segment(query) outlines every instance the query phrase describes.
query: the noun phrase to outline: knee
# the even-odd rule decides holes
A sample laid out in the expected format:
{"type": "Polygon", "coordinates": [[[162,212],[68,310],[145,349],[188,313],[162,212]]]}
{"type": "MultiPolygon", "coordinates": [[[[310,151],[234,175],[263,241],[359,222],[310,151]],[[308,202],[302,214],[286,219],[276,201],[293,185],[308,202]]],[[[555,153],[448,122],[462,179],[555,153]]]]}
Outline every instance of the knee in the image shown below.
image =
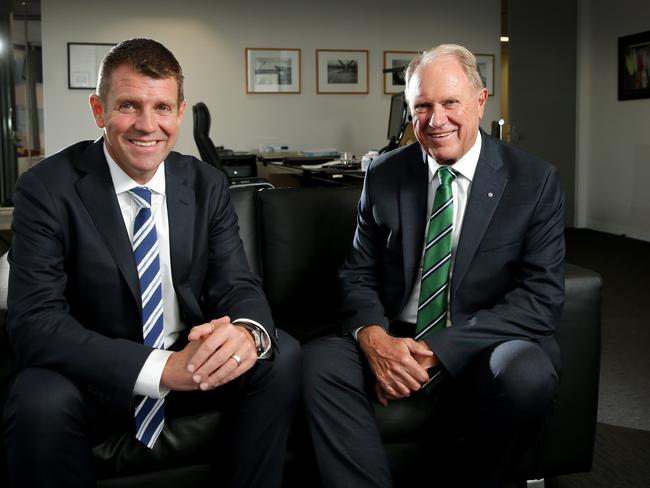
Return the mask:
{"type": "Polygon", "coordinates": [[[70,422],[74,422],[83,418],[83,397],[77,386],[64,376],[58,373],[47,369],[32,368],[21,371],[16,377],[10,391],[4,413],[5,419],[4,423],[7,435],[17,434],[21,438],[45,438],[56,439],[57,431],[65,432],[70,422]]]}
{"type": "Polygon", "coordinates": [[[362,362],[357,346],[345,338],[338,336],[328,336],[313,341],[304,345],[303,350],[302,391],[304,401],[307,405],[322,400],[331,401],[332,393],[339,396],[354,391],[363,389],[364,381],[362,362]]]}
{"type": "Polygon", "coordinates": [[[312,343],[307,343],[303,348],[303,357],[301,387],[301,394],[303,403],[309,408],[317,394],[323,394],[325,390],[322,386],[324,382],[324,377],[327,373],[326,363],[320,359],[321,355],[319,348],[312,343]]]}
{"type": "Polygon", "coordinates": [[[308,343],[303,348],[302,386],[304,398],[311,398],[315,392],[324,392],[322,385],[332,381],[332,377],[336,376],[335,370],[337,363],[330,353],[330,344],[331,340],[328,336],[308,343]]]}
{"type": "Polygon", "coordinates": [[[558,387],[558,376],[550,360],[546,354],[537,344],[527,341],[512,341],[496,348],[490,360],[490,366],[493,376],[493,384],[497,395],[511,412],[529,416],[540,416],[547,412],[556,395],[558,387]]]}
{"type": "Polygon", "coordinates": [[[298,341],[286,332],[278,330],[278,346],[272,357],[265,366],[263,377],[266,384],[270,385],[273,391],[273,396],[275,401],[281,403],[284,401],[291,403],[296,402],[298,397],[301,365],[302,358],[301,347],[298,341]]]}

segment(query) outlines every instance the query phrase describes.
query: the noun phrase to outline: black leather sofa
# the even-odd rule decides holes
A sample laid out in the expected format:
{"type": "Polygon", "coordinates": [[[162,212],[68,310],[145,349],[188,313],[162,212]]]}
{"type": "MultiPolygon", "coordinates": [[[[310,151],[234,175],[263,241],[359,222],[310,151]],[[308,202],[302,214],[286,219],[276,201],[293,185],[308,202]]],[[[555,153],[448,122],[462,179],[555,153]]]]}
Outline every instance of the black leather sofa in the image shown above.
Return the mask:
{"type": "MultiPolygon", "coordinates": [[[[360,189],[348,187],[281,189],[258,190],[250,187],[230,189],[240,223],[240,231],[252,269],[261,275],[276,324],[304,342],[334,329],[336,301],[335,272],[351,244],[360,189]]],[[[563,369],[558,399],[539,444],[527,454],[518,474],[520,480],[542,478],[589,470],[591,466],[595,433],[600,351],[600,277],[594,272],[567,264],[566,282],[567,300],[558,336],[562,352],[563,369]]],[[[214,476],[210,464],[220,447],[213,434],[219,429],[219,412],[172,421],[152,452],[147,451],[128,435],[117,435],[95,449],[100,487],[139,487],[202,486],[209,477],[214,476]]],[[[417,452],[422,452],[427,430],[432,428],[430,408],[417,397],[405,401],[392,402],[388,408],[377,407],[377,418],[398,486],[407,484],[417,452]]],[[[318,486],[311,448],[299,415],[290,438],[286,467],[285,486],[318,486]]],[[[5,387],[12,363],[2,312],[0,331],[0,385],[5,387]]]]}

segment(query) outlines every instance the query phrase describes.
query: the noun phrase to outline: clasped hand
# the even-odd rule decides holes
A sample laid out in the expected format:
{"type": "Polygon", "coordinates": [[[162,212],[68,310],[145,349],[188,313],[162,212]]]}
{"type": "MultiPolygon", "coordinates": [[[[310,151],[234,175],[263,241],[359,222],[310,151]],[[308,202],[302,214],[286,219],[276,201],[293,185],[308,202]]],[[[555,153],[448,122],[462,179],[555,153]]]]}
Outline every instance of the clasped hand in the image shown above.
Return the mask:
{"type": "Polygon", "coordinates": [[[410,338],[394,337],[389,335],[382,327],[375,325],[362,328],[358,335],[358,342],[368,360],[376,379],[375,388],[378,400],[382,405],[387,406],[388,401],[408,397],[413,392],[420,390],[429,378],[426,369],[439,364],[436,356],[424,341],[416,341],[410,338]]]}
{"type": "Polygon", "coordinates": [[[257,353],[254,341],[251,335],[245,328],[232,324],[229,317],[226,316],[192,328],[188,337],[189,343],[180,351],[172,353],[167,362],[161,380],[162,385],[173,390],[185,391],[198,389],[205,390],[210,390],[229,382],[246,372],[254,365],[257,359],[257,353]],[[240,358],[239,363],[233,356],[240,358]]]}

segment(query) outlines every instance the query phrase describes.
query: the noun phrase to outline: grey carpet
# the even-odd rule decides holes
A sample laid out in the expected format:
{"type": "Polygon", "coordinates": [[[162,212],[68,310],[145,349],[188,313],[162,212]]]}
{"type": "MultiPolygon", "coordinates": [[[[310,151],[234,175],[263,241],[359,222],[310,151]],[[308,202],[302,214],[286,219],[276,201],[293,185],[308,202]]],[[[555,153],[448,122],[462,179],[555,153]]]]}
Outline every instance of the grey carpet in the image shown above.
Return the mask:
{"type": "Polygon", "coordinates": [[[585,229],[568,229],[566,233],[567,261],[599,272],[603,278],[602,325],[602,346],[598,420],[593,467],[591,472],[569,475],[547,480],[546,488],[650,488],[650,243],[585,229]]]}
{"type": "Polygon", "coordinates": [[[566,233],[567,261],[599,272],[603,278],[601,369],[598,420],[605,423],[650,431],[650,243],[585,229],[568,229],[566,233]]]}
{"type": "Polygon", "coordinates": [[[568,475],[546,481],[546,488],[650,488],[650,432],[641,430],[598,423],[596,433],[596,442],[592,472],[568,475]]]}

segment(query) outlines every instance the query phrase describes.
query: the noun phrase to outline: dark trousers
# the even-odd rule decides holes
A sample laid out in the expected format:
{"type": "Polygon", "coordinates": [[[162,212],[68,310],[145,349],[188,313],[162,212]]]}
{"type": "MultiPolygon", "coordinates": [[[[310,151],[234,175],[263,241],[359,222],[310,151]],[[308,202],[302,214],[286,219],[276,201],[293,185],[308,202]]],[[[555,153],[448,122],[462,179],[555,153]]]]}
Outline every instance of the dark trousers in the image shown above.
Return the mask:
{"type": "MultiPolygon", "coordinates": [[[[4,440],[10,479],[14,487],[90,487],[96,485],[92,448],[113,433],[123,431],[135,432],[132,413],[118,410],[85,392],[66,376],[49,369],[29,368],[20,372],[14,380],[4,411],[4,440]]],[[[279,330],[280,353],[275,352],[272,359],[258,361],[254,367],[237,379],[210,392],[171,392],[166,398],[166,419],[175,418],[213,410],[223,410],[224,417],[220,423],[220,450],[213,455],[221,467],[215,476],[215,486],[240,487],[281,487],[288,430],[298,402],[301,358],[300,346],[291,336],[279,330]]]]}
{"type": "MultiPolygon", "coordinates": [[[[447,378],[429,394],[418,392],[413,395],[430,395],[432,415],[439,416],[438,428],[429,433],[419,463],[412,468],[419,471],[419,478],[429,480],[426,486],[455,487],[501,487],[506,482],[527,448],[536,440],[557,392],[558,377],[546,353],[534,341],[514,340],[500,344],[477,358],[463,378],[447,378]]],[[[392,487],[393,482],[374,413],[374,408],[385,408],[375,401],[374,379],[363,353],[352,337],[330,336],[303,345],[303,395],[307,419],[314,445],[323,487],[392,487]]]]}

